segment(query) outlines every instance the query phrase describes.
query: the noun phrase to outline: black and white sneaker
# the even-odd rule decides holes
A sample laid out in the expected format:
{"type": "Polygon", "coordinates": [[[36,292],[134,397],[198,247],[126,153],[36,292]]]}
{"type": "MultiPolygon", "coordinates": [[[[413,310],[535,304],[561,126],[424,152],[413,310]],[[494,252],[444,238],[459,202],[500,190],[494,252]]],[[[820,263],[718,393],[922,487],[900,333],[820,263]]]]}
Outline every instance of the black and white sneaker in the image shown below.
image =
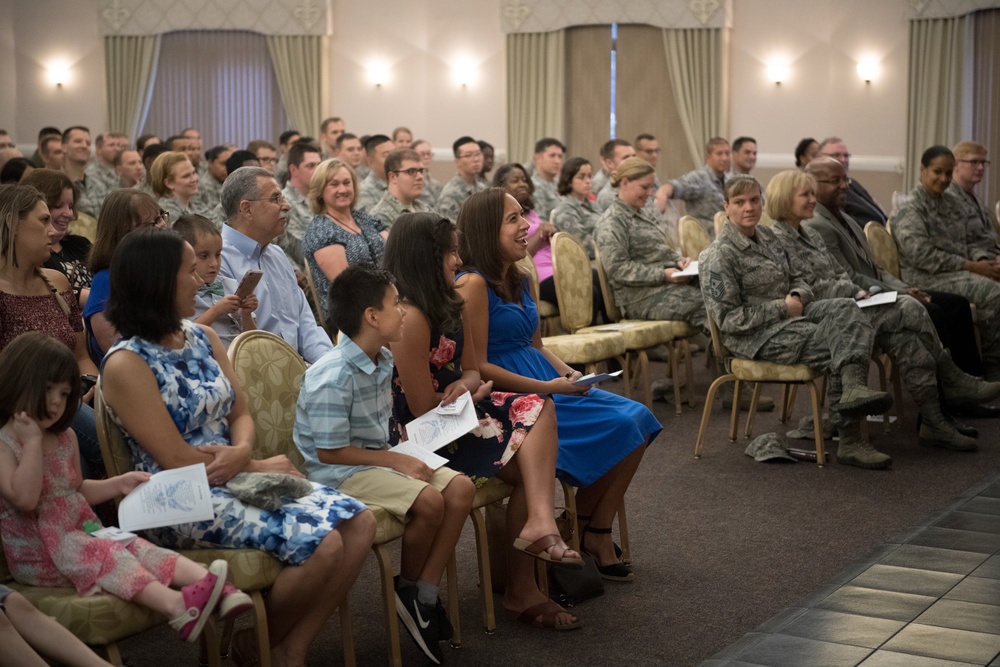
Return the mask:
{"type": "Polygon", "coordinates": [[[441,631],[438,613],[435,606],[421,604],[417,599],[417,588],[413,586],[396,590],[396,606],[397,614],[416,644],[433,663],[438,665],[442,664],[443,656],[439,643],[441,631]]]}

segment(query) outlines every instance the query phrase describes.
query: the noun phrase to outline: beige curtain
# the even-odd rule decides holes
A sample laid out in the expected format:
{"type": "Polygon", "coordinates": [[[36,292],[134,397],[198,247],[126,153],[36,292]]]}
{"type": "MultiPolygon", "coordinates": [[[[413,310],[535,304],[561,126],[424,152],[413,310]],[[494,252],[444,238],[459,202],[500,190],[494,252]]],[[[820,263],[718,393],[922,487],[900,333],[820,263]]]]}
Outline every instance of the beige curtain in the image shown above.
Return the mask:
{"type": "Polygon", "coordinates": [[[704,146],[712,136],[725,136],[728,129],[727,69],[725,63],[725,45],[726,35],[723,29],[715,28],[693,29],[662,29],[662,36],[670,82],[688,149],[695,164],[701,164],[704,158],[704,146]]]}
{"type": "Polygon", "coordinates": [[[1000,193],[1000,46],[996,37],[1000,34],[1000,10],[995,9],[978,12],[972,15],[974,36],[973,89],[973,131],[971,139],[983,144],[994,164],[987,168],[984,180],[980,185],[978,194],[992,212],[1000,193]]]}
{"type": "Polygon", "coordinates": [[[670,80],[670,76],[664,68],[650,65],[650,54],[657,54],[663,45],[662,29],[645,25],[621,25],[618,30],[617,51],[617,136],[631,142],[641,132],[655,135],[661,148],[657,169],[661,180],[678,177],[700,165],[703,151],[699,150],[697,160],[692,159],[685,128],[670,80]]]}
{"type": "Polygon", "coordinates": [[[535,141],[546,136],[564,139],[565,127],[564,101],[565,91],[565,30],[546,33],[507,34],[507,136],[508,160],[525,163],[531,161],[535,141]]]}
{"type": "Polygon", "coordinates": [[[964,53],[968,17],[915,20],[910,22],[909,53],[909,80],[906,161],[904,169],[904,189],[913,188],[919,180],[920,155],[930,146],[940,144],[951,146],[961,139],[964,53]]]}
{"type": "Polygon", "coordinates": [[[126,133],[133,140],[143,125],[149,108],[159,55],[161,39],[159,35],[147,36],[104,36],[107,99],[106,130],[126,133]]]}
{"type": "Polygon", "coordinates": [[[583,157],[590,160],[594,170],[600,169],[600,147],[610,137],[610,93],[611,29],[609,25],[572,27],[566,30],[566,97],[567,101],[565,141],[569,155],[583,157]]]}
{"type": "Polygon", "coordinates": [[[313,135],[317,132],[326,113],[325,105],[328,98],[327,41],[326,36],[293,36],[267,35],[267,44],[282,100],[292,126],[304,134],[313,135]]]}

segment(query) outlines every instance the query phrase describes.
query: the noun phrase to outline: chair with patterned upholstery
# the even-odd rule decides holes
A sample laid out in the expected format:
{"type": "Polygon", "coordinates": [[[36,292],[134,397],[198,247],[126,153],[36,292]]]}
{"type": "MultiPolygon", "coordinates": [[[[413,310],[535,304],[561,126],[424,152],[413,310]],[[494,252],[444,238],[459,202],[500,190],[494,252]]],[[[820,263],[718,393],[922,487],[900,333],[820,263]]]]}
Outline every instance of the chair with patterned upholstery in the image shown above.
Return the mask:
{"type": "Polygon", "coordinates": [[[700,253],[711,245],[712,241],[702,223],[697,219],[688,214],[680,219],[679,223],[680,247],[681,254],[694,260],[698,259],[700,253]]]}
{"type": "MultiPolygon", "coordinates": [[[[736,442],[738,424],[740,383],[747,382],[755,384],[744,437],[750,438],[758,404],[762,383],[778,383],[786,386],[804,384],[809,386],[811,393],[811,401],[817,464],[822,468],[825,464],[824,441],[822,431],[822,414],[820,408],[820,393],[817,381],[825,375],[802,364],[786,365],[763,361],[757,361],[734,358],[724,346],[717,325],[709,315],[708,320],[713,344],[717,357],[723,364],[726,372],[715,380],[709,388],[695,448],[695,458],[700,459],[705,439],[715,393],[725,382],[734,382],[734,393],[729,434],[730,441],[736,442]]],[[[783,401],[783,414],[787,405],[787,392],[783,401]]]]}
{"type": "MultiPolygon", "coordinates": [[[[691,351],[688,339],[699,332],[687,322],[679,321],[662,320],[654,323],[659,324],[669,324],[671,328],[671,338],[667,344],[669,369],[673,383],[675,411],[678,416],[682,413],[680,393],[679,362],[683,358],[685,363],[688,398],[688,405],[694,407],[693,380],[693,372],[691,360],[691,351]]],[[[605,310],[611,320],[620,326],[629,325],[640,325],[652,323],[646,320],[623,319],[615,301],[614,294],[603,266],[599,249],[594,244],[595,261],[605,306],[605,310]]]]}
{"type": "Polygon", "coordinates": [[[551,336],[558,334],[559,324],[559,312],[556,305],[538,298],[539,292],[539,280],[536,268],[530,254],[516,263],[528,276],[535,299],[540,323],[540,328],[542,336],[551,336]]]}
{"type": "Polygon", "coordinates": [[[307,285],[312,302],[312,310],[317,322],[322,326],[333,339],[339,333],[326,321],[322,314],[322,308],[319,294],[316,288],[310,264],[305,261],[305,274],[307,285]]]}
{"type": "Polygon", "coordinates": [[[871,221],[864,226],[864,232],[872,253],[873,258],[878,266],[883,270],[888,272],[898,279],[901,279],[901,272],[899,260],[898,249],[894,239],[886,228],[877,222],[871,221]]]}
{"type": "Polygon", "coordinates": [[[70,234],[81,236],[88,239],[92,244],[95,240],[96,236],[97,220],[93,217],[81,211],[77,211],[76,219],[70,223],[67,231],[70,234]]]}
{"type": "Polygon", "coordinates": [[[725,225],[728,220],[728,217],[725,211],[718,211],[713,218],[713,222],[715,238],[719,238],[725,225]]]}
{"type": "Polygon", "coordinates": [[[585,250],[572,235],[559,231],[551,239],[552,259],[555,287],[559,302],[562,327],[573,334],[618,332],[625,339],[626,349],[625,357],[633,382],[641,387],[645,404],[652,409],[652,394],[647,349],[659,345],[671,345],[674,339],[673,328],[671,322],[641,321],[591,326],[593,297],[592,266],[585,250]]]}

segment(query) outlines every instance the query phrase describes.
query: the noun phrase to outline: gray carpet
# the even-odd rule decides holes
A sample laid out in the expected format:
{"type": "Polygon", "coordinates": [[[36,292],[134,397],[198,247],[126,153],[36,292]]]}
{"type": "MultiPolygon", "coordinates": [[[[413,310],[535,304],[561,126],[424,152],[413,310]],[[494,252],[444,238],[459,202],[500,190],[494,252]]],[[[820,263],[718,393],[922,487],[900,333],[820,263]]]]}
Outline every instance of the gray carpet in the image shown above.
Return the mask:
{"type": "MultiPolygon", "coordinates": [[[[830,465],[823,469],[808,463],[762,465],[743,455],[744,441],[727,441],[728,414],[715,405],[704,457],[696,461],[692,455],[704,397],[710,378],[701,355],[695,357],[695,387],[699,405],[676,418],[673,407],[658,401],[654,411],[666,428],[649,450],[626,498],[636,579],[632,584],[608,583],[605,596],[581,604],[576,610],[587,626],[567,633],[546,632],[521,625],[498,607],[498,631],[489,637],[480,630],[480,606],[471,523],[458,546],[463,648],[445,651],[447,665],[547,664],[552,665],[696,665],[731,644],[777,612],[810,594],[849,566],[866,561],[873,550],[943,510],[970,489],[1000,472],[997,420],[979,420],[981,452],[962,454],[916,447],[914,405],[907,399],[903,425],[883,436],[880,424],[872,424],[873,444],[895,458],[892,471],[874,472],[830,465]]],[[[374,558],[370,558],[352,592],[358,665],[385,665],[388,655],[374,558]]],[[[167,666],[196,663],[196,653],[161,628],[122,643],[123,654],[134,665],[167,666]]],[[[343,662],[336,617],[313,647],[309,664],[325,665],[343,662]]],[[[417,665],[427,662],[403,632],[404,664],[417,665]]],[[[755,433],[786,430],[771,413],[759,415],[755,433]]],[[[807,414],[806,398],[801,391],[794,418],[807,414]]],[[[653,364],[657,373],[664,373],[664,364],[653,364]]]]}

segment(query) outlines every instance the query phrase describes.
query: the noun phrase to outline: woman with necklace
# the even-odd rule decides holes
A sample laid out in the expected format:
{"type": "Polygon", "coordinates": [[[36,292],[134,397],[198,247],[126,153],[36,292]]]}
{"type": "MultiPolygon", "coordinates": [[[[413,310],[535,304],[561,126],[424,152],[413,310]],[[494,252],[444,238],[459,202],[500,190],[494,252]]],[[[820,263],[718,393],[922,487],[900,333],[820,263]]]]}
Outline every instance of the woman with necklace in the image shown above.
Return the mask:
{"type": "Polygon", "coordinates": [[[326,295],[332,280],[351,264],[366,263],[375,266],[380,265],[388,230],[381,221],[355,209],[359,188],[358,178],[351,167],[337,158],[332,158],[319,164],[311,178],[308,198],[310,207],[315,214],[302,240],[302,252],[320,298],[321,313],[325,321],[329,316],[326,295]]]}

